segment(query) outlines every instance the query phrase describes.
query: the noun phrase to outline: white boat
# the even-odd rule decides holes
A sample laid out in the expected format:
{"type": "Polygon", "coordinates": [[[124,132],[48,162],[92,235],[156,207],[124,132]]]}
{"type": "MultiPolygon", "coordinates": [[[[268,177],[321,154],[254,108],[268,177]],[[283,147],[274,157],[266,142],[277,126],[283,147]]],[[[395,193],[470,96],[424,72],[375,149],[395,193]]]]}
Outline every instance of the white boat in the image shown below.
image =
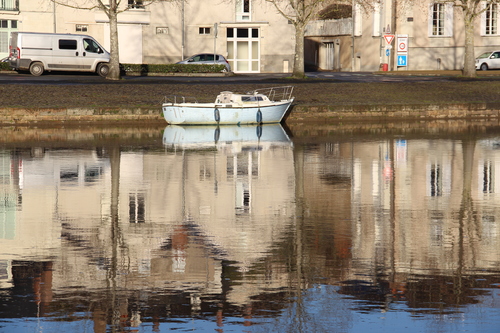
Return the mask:
{"type": "Polygon", "coordinates": [[[184,97],[178,96],[166,96],[162,106],[163,115],[167,123],[175,125],[207,125],[246,124],[280,123],[285,115],[294,99],[292,96],[293,86],[285,86],[281,87],[276,87],[260,89],[247,93],[243,94],[226,91],[221,92],[217,97],[214,103],[199,103],[195,100],[190,100],[184,97]]]}

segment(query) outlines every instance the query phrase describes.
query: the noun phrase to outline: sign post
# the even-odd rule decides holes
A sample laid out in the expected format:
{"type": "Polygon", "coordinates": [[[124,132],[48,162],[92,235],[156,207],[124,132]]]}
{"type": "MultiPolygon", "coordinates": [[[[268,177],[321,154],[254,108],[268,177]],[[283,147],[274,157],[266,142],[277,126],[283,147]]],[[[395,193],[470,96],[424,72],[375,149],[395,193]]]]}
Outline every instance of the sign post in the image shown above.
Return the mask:
{"type": "Polygon", "coordinates": [[[390,57],[391,53],[392,45],[391,45],[393,40],[395,36],[390,34],[385,34],[383,37],[386,42],[385,51],[386,59],[385,64],[382,64],[383,68],[387,68],[386,70],[388,69],[388,65],[390,61],[390,57]]]}
{"type": "Polygon", "coordinates": [[[395,36],[393,35],[387,34],[383,36],[385,37],[384,38],[386,42],[388,45],[392,44],[392,42],[395,36]]]}
{"type": "Polygon", "coordinates": [[[407,67],[408,57],[408,35],[397,35],[397,66],[400,67],[407,67]]]}

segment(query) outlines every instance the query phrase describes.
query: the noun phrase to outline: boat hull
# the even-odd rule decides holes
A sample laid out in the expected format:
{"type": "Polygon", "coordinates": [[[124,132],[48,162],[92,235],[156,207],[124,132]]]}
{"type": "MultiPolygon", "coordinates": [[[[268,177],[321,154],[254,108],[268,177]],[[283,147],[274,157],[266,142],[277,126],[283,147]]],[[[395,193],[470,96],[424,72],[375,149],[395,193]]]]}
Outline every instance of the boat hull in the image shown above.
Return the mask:
{"type": "Polygon", "coordinates": [[[241,124],[280,123],[288,110],[293,100],[289,100],[282,102],[276,102],[271,105],[259,106],[247,106],[239,107],[235,106],[219,105],[211,103],[203,104],[192,104],[188,105],[178,104],[162,104],[163,115],[167,123],[177,125],[216,125],[241,124]]]}

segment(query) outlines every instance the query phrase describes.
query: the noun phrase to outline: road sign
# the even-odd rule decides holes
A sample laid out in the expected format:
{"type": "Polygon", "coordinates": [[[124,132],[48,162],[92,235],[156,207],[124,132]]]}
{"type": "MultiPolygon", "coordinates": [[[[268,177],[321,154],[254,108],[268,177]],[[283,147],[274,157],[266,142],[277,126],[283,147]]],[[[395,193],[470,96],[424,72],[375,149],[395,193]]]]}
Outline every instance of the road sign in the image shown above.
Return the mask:
{"type": "Polygon", "coordinates": [[[391,44],[395,36],[393,35],[384,35],[384,39],[386,40],[387,44],[391,44]]]}
{"type": "Polygon", "coordinates": [[[400,67],[407,66],[407,55],[397,55],[397,66],[402,66],[400,67]]]}
{"type": "Polygon", "coordinates": [[[397,38],[397,52],[400,53],[404,53],[408,52],[408,35],[398,35],[397,38]]]}

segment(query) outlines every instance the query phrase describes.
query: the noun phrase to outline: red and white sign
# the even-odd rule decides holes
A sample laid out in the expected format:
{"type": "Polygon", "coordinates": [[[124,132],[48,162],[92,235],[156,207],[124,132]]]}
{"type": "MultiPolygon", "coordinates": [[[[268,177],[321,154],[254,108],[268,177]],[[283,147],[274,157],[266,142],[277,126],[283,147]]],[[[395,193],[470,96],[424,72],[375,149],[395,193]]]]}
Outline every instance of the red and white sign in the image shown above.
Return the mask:
{"type": "Polygon", "coordinates": [[[408,51],[408,35],[398,35],[397,38],[397,52],[402,53],[407,53],[408,51]]]}
{"type": "Polygon", "coordinates": [[[389,45],[391,44],[395,36],[393,35],[384,35],[384,38],[389,45]]]}

